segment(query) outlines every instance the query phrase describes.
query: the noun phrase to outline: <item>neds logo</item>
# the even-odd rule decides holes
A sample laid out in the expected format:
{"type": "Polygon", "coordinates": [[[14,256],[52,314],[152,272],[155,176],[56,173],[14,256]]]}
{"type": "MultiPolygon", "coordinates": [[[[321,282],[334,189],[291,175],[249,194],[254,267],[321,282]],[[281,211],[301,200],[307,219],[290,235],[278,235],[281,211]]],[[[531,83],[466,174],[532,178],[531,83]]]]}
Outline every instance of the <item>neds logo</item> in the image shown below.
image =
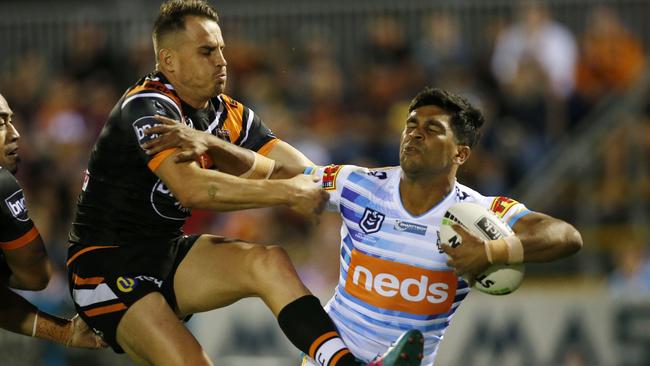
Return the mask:
{"type": "Polygon", "coordinates": [[[145,132],[152,127],[161,123],[155,119],[151,116],[147,116],[141,118],[137,120],[132,124],[139,144],[142,144],[151,140],[159,136],[156,134],[150,135],[146,135],[145,132]]]}
{"type": "Polygon", "coordinates": [[[453,304],[457,286],[457,279],[452,271],[433,271],[414,266],[373,257],[353,250],[346,282],[345,290],[352,295],[374,306],[385,309],[400,311],[421,315],[428,315],[447,313],[453,304]]]}
{"type": "Polygon", "coordinates": [[[17,220],[22,221],[28,221],[29,218],[27,212],[27,208],[25,203],[25,199],[22,190],[18,190],[11,195],[5,199],[5,203],[11,213],[17,220]]]}

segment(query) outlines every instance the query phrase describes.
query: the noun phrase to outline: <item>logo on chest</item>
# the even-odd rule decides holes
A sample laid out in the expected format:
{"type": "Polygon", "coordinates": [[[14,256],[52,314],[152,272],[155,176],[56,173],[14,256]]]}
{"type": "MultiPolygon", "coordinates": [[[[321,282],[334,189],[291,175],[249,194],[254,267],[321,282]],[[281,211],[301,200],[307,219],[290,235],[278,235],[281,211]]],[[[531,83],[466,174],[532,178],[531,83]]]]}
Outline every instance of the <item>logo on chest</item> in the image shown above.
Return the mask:
{"type": "Polygon", "coordinates": [[[226,128],[220,127],[218,128],[216,128],[214,132],[217,137],[228,142],[230,142],[230,133],[226,128]]]}
{"type": "Polygon", "coordinates": [[[422,236],[426,235],[427,226],[409,222],[400,220],[396,220],[393,228],[397,231],[403,232],[407,232],[418,235],[422,235],[422,236]]]}
{"type": "Polygon", "coordinates": [[[447,313],[452,308],[457,287],[457,279],[453,271],[441,271],[431,270],[387,259],[379,258],[353,250],[347,275],[345,287],[345,291],[351,295],[369,304],[379,308],[406,312],[413,314],[426,315],[447,313]]]}
{"type": "Polygon", "coordinates": [[[360,227],[364,233],[369,234],[377,232],[381,229],[381,226],[385,218],[384,214],[378,211],[368,208],[366,208],[364,212],[363,216],[359,223],[360,227]]]}
{"type": "Polygon", "coordinates": [[[160,180],[158,180],[152,189],[150,198],[153,209],[158,215],[164,218],[174,220],[184,220],[191,215],[191,210],[182,206],[175,198],[169,188],[160,180]]]}

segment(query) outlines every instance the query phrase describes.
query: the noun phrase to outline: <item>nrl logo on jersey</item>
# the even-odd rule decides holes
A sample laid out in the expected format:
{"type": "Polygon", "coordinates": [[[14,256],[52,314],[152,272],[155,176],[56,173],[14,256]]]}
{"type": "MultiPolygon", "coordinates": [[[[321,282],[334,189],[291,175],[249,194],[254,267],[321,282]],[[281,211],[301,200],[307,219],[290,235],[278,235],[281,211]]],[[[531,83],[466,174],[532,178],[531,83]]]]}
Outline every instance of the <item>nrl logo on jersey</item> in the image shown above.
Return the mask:
{"type": "Polygon", "coordinates": [[[13,217],[20,221],[24,222],[29,220],[27,212],[27,208],[25,203],[25,199],[22,190],[18,190],[4,200],[7,207],[11,213],[13,217]]]}
{"type": "Polygon", "coordinates": [[[364,233],[369,234],[377,232],[381,229],[381,226],[385,218],[385,215],[378,211],[368,208],[366,208],[364,212],[363,216],[359,224],[364,233]]]}

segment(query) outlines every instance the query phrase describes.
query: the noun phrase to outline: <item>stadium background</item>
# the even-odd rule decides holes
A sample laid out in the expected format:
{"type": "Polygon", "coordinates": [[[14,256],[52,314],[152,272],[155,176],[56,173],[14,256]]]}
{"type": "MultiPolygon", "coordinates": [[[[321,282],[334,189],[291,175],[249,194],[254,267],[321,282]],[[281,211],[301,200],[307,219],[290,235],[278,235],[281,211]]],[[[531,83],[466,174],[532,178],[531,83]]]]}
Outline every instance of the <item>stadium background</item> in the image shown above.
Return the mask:
{"type": "MultiPolygon", "coordinates": [[[[409,99],[426,84],[460,92],[482,108],[488,120],[481,143],[461,172],[462,181],[486,194],[505,192],[534,208],[575,223],[584,236],[585,247],[577,256],[551,264],[527,265],[527,278],[520,291],[502,298],[473,293],[460,309],[444,341],[437,365],[650,365],[650,273],[648,219],[650,204],[650,76],[646,65],[650,39],[650,2],[643,0],[544,0],[550,15],[546,20],[531,4],[510,0],[467,0],[245,1],[215,0],[226,42],[229,77],[227,93],[255,110],[276,133],[318,163],[340,162],[371,166],[396,165],[398,136],[409,99]]],[[[149,36],[160,1],[116,1],[0,1],[0,90],[16,114],[14,120],[22,135],[20,177],[31,212],[59,269],[45,292],[24,295],[44,309],[59,314],[72,314],[63,272],[67,231],[89,150],[107,114],[126,87],[153,68],[153,56],[149,36]]],[[[338,216],[327,213],[316,228],[284,209],[267,209],[215,215],[196,211],[188,231],[224,234],[264,243],[279,243],[289,250],[304,281],[326,302],[337,279],[338,216]]],[[[267,310],[255,299],[194,318],[190,324],[217,365],[297,365],[297,352],[287,344],[267,310]]],[[[108,351],[97,352],[70,350],[0,331],[0,363],[8,365],[121,365],[130,363],[108,351]]]]}

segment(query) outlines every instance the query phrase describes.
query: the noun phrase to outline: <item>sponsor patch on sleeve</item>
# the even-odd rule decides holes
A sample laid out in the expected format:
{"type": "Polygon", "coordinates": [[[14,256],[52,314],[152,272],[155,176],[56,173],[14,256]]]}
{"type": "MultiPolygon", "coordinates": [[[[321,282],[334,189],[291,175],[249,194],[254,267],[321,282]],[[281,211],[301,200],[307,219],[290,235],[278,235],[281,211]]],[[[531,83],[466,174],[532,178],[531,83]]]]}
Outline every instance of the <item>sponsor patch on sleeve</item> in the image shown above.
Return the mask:
{"type": "Polygon", "coordinates": [[[514,206],[519,203],[519,202],[510,198],[502,196],[499,196],[494,199],[492,204],[490,210],[494,212],[498,217],[503,218],[510,209],[514,206]]]}
{"type": "Polygon", "coordinates": [[[22,190],[18,190],[5,199],[5,203],[9,211],[13,217],[20,221],[24,222],[29,220],[27,209],[24,196],[22,190]]]}
{"type": "Polygon", "coordinates": [[[147,135],[145,132],[156,125],[161,123],[152,116],[146,116],[138,119],[133,123],[134,132],[138,141],[138,144],[141,145],[154,139],[159,136],[156,134],[147,135]]]}
{"type": "Polygon", "coordinates": [[[326,166],[323,173],[322,184],[323,189],[328,190],[336,190],[336,178],[342,166],[336,165],[330,165],[326,166]]]}

